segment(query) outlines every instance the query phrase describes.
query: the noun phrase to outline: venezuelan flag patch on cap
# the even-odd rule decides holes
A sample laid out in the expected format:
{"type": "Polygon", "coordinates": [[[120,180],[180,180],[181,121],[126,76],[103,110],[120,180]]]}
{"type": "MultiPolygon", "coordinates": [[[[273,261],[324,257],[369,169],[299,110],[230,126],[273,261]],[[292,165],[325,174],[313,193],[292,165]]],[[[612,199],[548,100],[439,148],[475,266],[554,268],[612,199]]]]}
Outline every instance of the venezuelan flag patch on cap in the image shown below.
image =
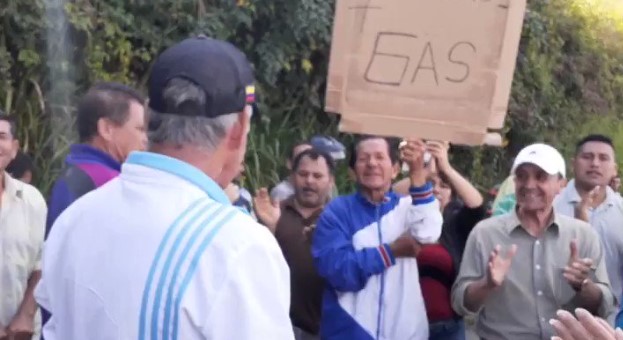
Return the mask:
{"type": "Polygon", "coordinates": [[[246,86],[246,103],[249,104],[254,103],[255,101],[255,86],[253,85],[248,85],[250,86],[246,86]]]}

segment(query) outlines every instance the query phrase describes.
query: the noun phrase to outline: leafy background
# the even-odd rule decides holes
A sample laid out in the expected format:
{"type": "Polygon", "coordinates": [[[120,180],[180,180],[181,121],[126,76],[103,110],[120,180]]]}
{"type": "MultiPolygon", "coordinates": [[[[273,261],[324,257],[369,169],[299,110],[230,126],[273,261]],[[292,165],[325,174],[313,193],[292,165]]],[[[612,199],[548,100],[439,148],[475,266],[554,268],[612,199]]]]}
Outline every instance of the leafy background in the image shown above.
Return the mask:
{"type": "MultiPolygon", "coordinates": [[[[47,192],[61,165],[69,144],[74,140],[73,117],[75,101],[96,80],[113,80],[128,83],[144,90],[148,72],[156,55],[166,47],[192,34],[201,33],[231,41],[247,53],[256,70],[263,123],[253,128],[248,152],[245,185],[252,189],[273,184],[284,174],[284,156],[293,143],[318,133],[333,134],[349,145],[352,137],[337,133],[337,117],[323,113],[323,107],[334,1],[321,0],[211,0],[76,0],[64,2],[60,0],[3,0],[0,9],[0,107],[17,118],[22,146],[33,158],[37,168],[36,183],[42,191],[47,192]]],[[[453,148],[452,161],[483,190],[505,178],[513,157],[520,148],[530,142],[543,141],[554,144],[570,158],[575,141],[588,132],[603,132],[614,137],[620,160],[623,160],[623,40],[623,3],[619,0],[529,0],[505,130],[506,147],[453,148]]],[[[343,163],[337,176],[341,191],[351,190],[343,163]]]]}

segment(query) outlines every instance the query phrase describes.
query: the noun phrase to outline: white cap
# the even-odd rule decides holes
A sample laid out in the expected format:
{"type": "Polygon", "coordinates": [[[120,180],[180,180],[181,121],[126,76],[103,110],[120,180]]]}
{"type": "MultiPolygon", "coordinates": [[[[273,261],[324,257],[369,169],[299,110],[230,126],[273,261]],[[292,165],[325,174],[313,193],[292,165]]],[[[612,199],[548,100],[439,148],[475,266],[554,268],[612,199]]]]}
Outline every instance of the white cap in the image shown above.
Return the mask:
{"type": "Polygon", "coordinates": [[[564,159],[558,150],[547,144],[537,143],[528,146],[521,150],[515,158],[511,173],[514,175],[516,170],[520,165],[528,163],[536,165],[549,174],[552,175],[560,174],[562,177],[566,177],[565,163],[564,159]]]}

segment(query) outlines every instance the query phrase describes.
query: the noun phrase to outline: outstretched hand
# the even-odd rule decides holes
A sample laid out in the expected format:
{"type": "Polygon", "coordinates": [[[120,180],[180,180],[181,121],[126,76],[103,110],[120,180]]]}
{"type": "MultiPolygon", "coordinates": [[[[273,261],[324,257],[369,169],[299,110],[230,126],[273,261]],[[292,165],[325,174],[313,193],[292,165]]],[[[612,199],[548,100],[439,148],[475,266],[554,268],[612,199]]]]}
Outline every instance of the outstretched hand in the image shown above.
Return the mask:
{"type": "Polygon", "coordinates": [[[557,311],[557,318],[549,321],[555,331],[556,335],[551,340],[623,340],[623,331],[619,328],[615,329],[603,319],[594,316],[587,311],[579,308],[574,311],[577,319],[570,313],[564,310],[557,311]]]}

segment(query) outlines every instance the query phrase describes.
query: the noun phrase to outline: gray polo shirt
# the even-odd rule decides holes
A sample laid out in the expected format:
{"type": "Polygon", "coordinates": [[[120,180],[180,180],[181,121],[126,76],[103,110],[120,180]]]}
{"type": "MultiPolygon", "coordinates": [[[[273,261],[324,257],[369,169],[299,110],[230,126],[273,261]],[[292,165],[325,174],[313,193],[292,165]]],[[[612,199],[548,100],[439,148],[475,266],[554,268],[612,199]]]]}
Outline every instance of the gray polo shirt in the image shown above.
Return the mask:
{"type": "Polygon", "coordinates": [[[602,290],[603,296],[598,315],[605,316],[613,312],[614,297],[611,292],[598,235],[587,223],[556,213],[553,222],[539,238],[532,237],[521,225],[514,210],[513,212],[484,220],[477,225],[469,236],[458,276],[452,290],[452,306],[460,315],[475,315],[465,308],[464,295],[468,285],[486,276],[489,257],[491,252],[498,243],[503,247],[502,254],[506,254],[511,244],[516,244],[518,248],[504,283],[490,295],[477,315],[476,332],[482,339],[507,339],[511,340],[550,339],[554,334],[549,321],[558,309],[572,310],[579,307],[575,292],[563,276],[563,269],[568,263],[570,256],[570,244],[573,239],[577,240],[579,256],[592,258],[597,265],[592,279],[602,290]]]}
{"type": "MultiPolygon", "coordinates": [[[[623,292],[622,279],[623,281],[623,198],[609,187],[606,187],[607,191],[606,200],[600,205],[589,212],[589,220],[591,224],[600,237],[601,244],[604,250],[607,269],[612,289],[616,297],[620,299],[623,292]]],[[[575,186],[575,180],[572,180],[555,200],[554,204],[556,211],[562,214],[573,217],[575,206],[582,200],[575,186]]]]}

